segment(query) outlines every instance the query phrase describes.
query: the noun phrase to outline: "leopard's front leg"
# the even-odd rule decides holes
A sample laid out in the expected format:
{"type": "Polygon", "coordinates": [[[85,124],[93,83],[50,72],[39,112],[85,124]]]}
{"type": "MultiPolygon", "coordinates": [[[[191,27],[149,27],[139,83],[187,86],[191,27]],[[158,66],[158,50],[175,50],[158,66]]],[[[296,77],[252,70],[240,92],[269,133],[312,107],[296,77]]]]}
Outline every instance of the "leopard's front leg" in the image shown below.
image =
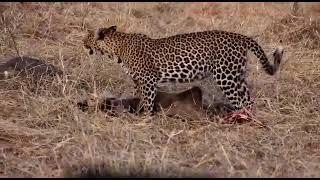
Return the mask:
{"type": "Polygon", "coordinates": [[[154,102],[158,88],[155,80],[148,80],[150,81],[146,81],[146,83],[140,84],[139,87],[142,97],[141,108],[143,108],[144,113],[148,114],[152,114],[154,110],[154,102]]]}
{"type": "Polygon", "coordinates": [[[138,81],[134,80],[134,89],[133,96],[137,97],[141,97],[141,92],[140,88],[139,83],[138,81]]]}

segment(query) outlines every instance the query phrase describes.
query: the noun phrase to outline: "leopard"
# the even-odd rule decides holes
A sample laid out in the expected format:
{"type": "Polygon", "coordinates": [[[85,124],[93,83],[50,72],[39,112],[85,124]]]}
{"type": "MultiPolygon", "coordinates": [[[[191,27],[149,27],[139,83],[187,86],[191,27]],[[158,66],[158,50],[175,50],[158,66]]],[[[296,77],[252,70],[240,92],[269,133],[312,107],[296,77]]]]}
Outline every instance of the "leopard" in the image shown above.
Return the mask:
{"type": "Polygon", "coordinates": [[[248,51],[252,52],[257,58],[265,72],[270,76],[275,75],[279,68],[284,54],[284,49],[280,46],[276,47],[272,53],[273,62],[269,62],[268,58],[261,46],[251,37],[239,33],[222,30],[209,30],[183,33],[161,38],[152,38],[144,34],[123,32],[117,30],[117,26],[101,27],[94,30],[87,30],[87,33],[83,40],[83,45],[90,55],[96,54],[100,54],[116,61],[125,72],[125,73],[131,77],[135,85],[134,89],[142,97],[141,108],[145,113],[153,114],[155,98],[158,90],[159,83],[186,83],[211,77],[236,111],[245,108],[251,109],[254,102],[250,94],[246,79],[247,73],[248,51]]]}

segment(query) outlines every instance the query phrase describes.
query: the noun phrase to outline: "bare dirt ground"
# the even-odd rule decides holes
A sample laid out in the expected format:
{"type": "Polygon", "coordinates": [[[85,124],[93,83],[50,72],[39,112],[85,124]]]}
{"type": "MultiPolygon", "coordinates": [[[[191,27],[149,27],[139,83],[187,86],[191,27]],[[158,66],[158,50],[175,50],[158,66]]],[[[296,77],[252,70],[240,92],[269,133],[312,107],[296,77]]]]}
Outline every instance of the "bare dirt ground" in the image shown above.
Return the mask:
{"type": "MultiPolygon", "coordinates": [[[[0,177],[52,177],[96,175],[150,176],[155,177],[163,176],[178,177],[194,176],[217,177],[320,177],[320,51],[320,27],[319,23],[320,3],[299,3],[297,7],[290,3],[1,3],[0,56],[14,56],[21,55],[42,58],[62,69],[68,76],[57,78],[51,83],[41,84],[18,77],[0,81],[0,177]],[[133,91],[133,84],[116,63],[109,61],[103,57],[89,57],[82,47],[82,41],[87,29],[93,29],[117,25],[119,31],[143,33],[154,38],[158,38],[187,32],[218,29],[236,32],[253,37],[259,42],[269,56],[275,47],[281,45],[285,48],[284,60],[279,73],[272,77],[263,72],[256,58],[250,53],[248,81],[256,104],[256,119],[266,125],[262,128],[248,123],[240,125],[221,124],[218,117],[209,119],[206,115],[176,118],[160,113],[152,117],[142,117],[126,114],[114,118],[101,112],[86,113],[78,109],[74,102],[93,92],[100,94],[108,92],[114,95],[130,95],[133,91]]],[[[205,93],[206,100],[210,102],[220,94],[212,80],[208,79],[193,84],[200,85],[205,93]]],[[[191,84],[165,86],[169,90],[183,89],[191,84]]],[[[198,112],[190,112],[193,116],[198,112]]]]}

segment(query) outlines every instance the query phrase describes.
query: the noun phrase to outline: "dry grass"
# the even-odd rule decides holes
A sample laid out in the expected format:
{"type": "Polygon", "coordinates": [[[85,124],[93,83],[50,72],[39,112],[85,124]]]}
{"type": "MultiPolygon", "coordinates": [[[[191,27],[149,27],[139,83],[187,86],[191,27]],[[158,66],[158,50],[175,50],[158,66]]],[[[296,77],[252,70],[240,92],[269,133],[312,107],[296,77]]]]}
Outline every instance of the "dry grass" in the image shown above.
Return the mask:
{"type": "MultiPolygon", "coordinates": [[[[1,21],[0,52],[3,56],[16,55],[16,47],[21,55],[32,56],[44,59],[64,70],[70,75],[37,88],[28,81],[16,78],[0,82],[0,177],[45,177],[74,176],[87,173],[105,175],[185,176],[240,177],[320,177],[320,171],[320,90],[320,72],[318,28],[316,21],[309,19],[319,12],[319,4],[301,6],[303,9],[294,21],[287,18],[292,11],[290,3],[125,3],[1,3],[0,10],[7,23],[6,27],[1,21]],[[248,123],[241,125],[226,125],[205,116],[199,119],[190,120],[170,118],[162,114],[144,118],[126,114],[119,117],[110,117],[100,112],[86,113],[79,110],[73,102],[81,99],[85,94],[96,91],[100,94],[108,91],[115,95],[131,95],[133,86],[131,80],[121,71],[117,65],[100,57],[96,60],[86,55],[82,48],[82,40],[87,28],[117,25],[119,30],[127,32],[140,32],[155,38],[186,32],[215,29],[232,31],[255,37],[264,48],[267,54],[282,40],[282,45],[285,49],[285,60],[278,75],[268,78],[251,54],[249,80],[257,106],[256,119],[266,124],[266,128],[259,128],[248,123]],[[12,40],[9,31],[14,35],[16,45],[12,40]]],[[[208,79],[199,83],[206,93],[206,101],[212,101],[212,95],[218,95],[212,81],[208,79]]],[[[190,85],[180,85],[176,88],[190,85]]]]}

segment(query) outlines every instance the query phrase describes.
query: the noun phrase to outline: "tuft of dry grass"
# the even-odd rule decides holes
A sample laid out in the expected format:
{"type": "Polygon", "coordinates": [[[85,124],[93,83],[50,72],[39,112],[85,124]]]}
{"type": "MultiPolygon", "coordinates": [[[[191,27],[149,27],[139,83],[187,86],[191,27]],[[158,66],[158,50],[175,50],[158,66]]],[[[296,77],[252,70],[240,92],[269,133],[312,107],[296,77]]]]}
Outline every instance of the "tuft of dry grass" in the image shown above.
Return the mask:
{"type": "MultiPolygon", "coordinates": [[[[124,3],[27,3],[0,3],[0,10],[2,14],[0,33],[0,53],[4,56],[16,56],[17,50],[22,55],[44,59],[63,70],[68,75],[41,86],[20,77],[0,81],[0,177],[52,177],[75,176],[119,176],[184,177],[188,176],[223,177],[320,177],[320,141],[320,92],[320,70],[317,19],[310,21],[310,17],[316,17],[318,5],[309,6],[305,3],[298,3],[301,13],[290,19],[292,12],[292,3],[124,3]],[[126,96],[132,94],[133,83],[116,64],[102,57],[88,57],[83,50],[81,41],[87,30],[110,25],[117,25],[119,30],[126,32],[138,32],[156,38],[187,32],[216,29],[231,31],[254,37],[269,55],[274,47],[280,44],[285,48],[284,62],[278,74],[270,78],[264,73],[254,57],[250,55],[248,79],[256,105],[256,119],[265,124],[262,128],[246,123],[239,125],[221,124],[218,116],[213,119],[206,116],[197,119],[168,117],[163,112],[151,117],[142,117],[128,114],[112,117],[100,112],[86,113],[78,109],[76,103],[89,93],[104,94],[108,93],[117,96],[126,96]],[[9,33],[14,34],[15,44],[9,33]]],[[[202,87],[207,102],[222,98],[211,78],[203,81],[174,86],[169,84],[161,88],[169,90],[179,90],[194,85],[202,87]]]]}
{"type": "Polygon", "coordinates": [[[319,41],[320,39],[320,31],[319,18],[313,19],[302,14],[297,14],[295,15],[289,14],[286,16],[278,22],[273,23],[273,24],[268,27],[267,26],[268,33],[271,33],[276,36],[272,38],[277,38],[281,40],[282,42],[285,38],[285,42],[289,43],[293,46],[299,44],[299,46],[304,46],[309,49],[319,49],[320,45],[319,41]]]}

